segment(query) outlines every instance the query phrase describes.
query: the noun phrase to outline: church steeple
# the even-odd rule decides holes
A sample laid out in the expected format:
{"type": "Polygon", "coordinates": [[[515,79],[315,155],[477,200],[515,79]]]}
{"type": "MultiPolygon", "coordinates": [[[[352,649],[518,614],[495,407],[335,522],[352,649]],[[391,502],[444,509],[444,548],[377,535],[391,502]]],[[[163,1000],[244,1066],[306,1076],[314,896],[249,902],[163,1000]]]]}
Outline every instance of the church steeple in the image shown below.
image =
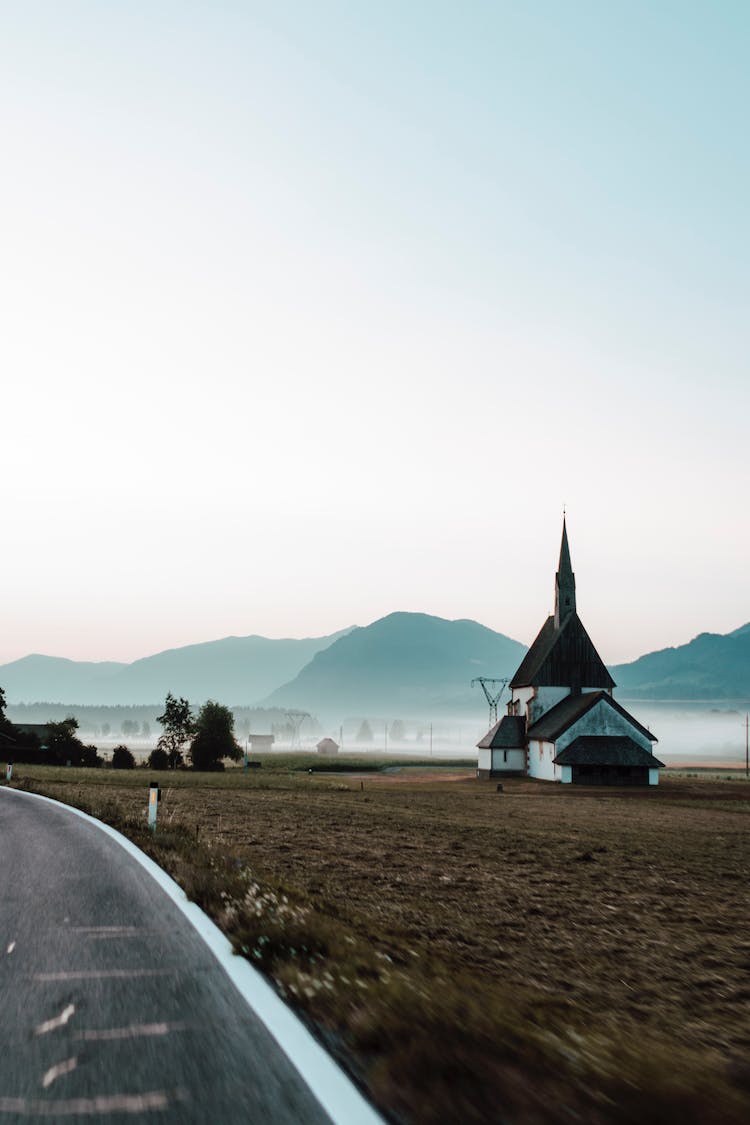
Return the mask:
{"type": "Polygon", "coordinates": [[[575,587],[575,578],[572,568],[565,520],[564,516],[559,563],[555,581],[555,604],[554,623],[557,629],[568,616],[576,610],[575,587]]]}

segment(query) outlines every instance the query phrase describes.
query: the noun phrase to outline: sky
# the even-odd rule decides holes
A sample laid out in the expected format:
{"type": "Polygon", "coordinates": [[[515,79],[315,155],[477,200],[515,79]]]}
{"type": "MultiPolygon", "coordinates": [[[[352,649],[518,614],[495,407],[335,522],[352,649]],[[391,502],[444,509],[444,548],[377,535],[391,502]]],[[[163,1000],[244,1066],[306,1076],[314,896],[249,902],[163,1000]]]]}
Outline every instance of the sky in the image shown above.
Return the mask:
{"type": "Polygon", "coordinates": [[[749,621],[748,316],[750,157],[748,142],[750,8],[743,1],[383,0],[127,0],[0,0],[0,177],[3,589],[0,663],[34,652],[92,660],[131,660],[163,649],[229,635],[313,636],[404,610],[475,620],[529,644],[552,608],[562,517],[566,505],[579,614],[609,664],[749,621]]]}

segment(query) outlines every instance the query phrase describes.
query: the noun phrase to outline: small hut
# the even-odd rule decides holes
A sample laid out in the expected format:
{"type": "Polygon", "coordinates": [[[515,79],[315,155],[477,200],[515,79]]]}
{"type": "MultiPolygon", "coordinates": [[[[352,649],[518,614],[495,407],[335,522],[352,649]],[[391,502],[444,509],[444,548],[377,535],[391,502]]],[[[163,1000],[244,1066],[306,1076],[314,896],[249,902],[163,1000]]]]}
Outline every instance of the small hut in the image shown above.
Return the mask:
{"type": "Polygon", "coordinates": [[[316,747],[319,754],[324,755],[333,755],[338,754],[339,746],[333,739],[326,737],[319,742],[316,747]]]}
{"type": "Polygon", "coordinates": [[[266,751],[271,751],[275,740],[275,734],[258,734],[248,733],[248,739],[251,752],[266,751]]]}

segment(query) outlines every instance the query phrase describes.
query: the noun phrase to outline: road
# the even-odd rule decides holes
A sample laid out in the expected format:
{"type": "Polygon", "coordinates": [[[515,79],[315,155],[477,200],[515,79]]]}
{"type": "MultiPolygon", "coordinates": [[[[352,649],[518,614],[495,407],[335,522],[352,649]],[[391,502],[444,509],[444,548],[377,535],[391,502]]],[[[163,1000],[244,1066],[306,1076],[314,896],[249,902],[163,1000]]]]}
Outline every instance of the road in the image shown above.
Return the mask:
{"type": "Polygon", "coordinates": [[[101,830],[62,807],[0,789],[0,1125],[31,1120],[126,1122],[137,1120],[222,1125],[255,1121],[268,1125],[317,1125],[331,1121],[184,915],[138,862],[101,830]]]}

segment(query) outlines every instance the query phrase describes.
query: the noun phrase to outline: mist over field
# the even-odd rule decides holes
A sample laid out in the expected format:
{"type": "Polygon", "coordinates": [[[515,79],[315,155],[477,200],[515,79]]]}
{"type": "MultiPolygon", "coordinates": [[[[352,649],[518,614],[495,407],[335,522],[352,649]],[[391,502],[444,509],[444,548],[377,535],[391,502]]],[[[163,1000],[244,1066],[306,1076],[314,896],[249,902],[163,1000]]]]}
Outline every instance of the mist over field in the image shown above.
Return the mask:
{"type": "MultiPolygon", "coordinates": [[[[274,751],[298,749],[314,750],[321,737],[332,737],[345,753],[405,753],[429,759],[448,755],[465,757],[467,762],[476,758],[476,745],[490,727],[487,707],[477,698],[475,709],[461,714],[425,716],[400,714],[396,706],[374,713],[322,718],[312,712],[301,724],[296,741],[284,709],[234,707],[236,737],[244,749],[249,747],[249,733],[275,733],[274,751]],[[369,729],[370,737],[362,737],[363,723],[369,729]]],[[[750,710],[750,699],[733,701],[657,702],[625,699],[616,693],[615,697],[658,738],[653,752],[668,765],[683,759],[745,763],[745,716],[750,710]]],[[[161,729],[156,719],[163,706],[103,707],[38,703],[9,705],[6,711],[11,722],[41,724],[74,714],[79,721],[81,736],[106,753],[124,741],[137,755],[146,755],[155,745],[161,729]]]]}

